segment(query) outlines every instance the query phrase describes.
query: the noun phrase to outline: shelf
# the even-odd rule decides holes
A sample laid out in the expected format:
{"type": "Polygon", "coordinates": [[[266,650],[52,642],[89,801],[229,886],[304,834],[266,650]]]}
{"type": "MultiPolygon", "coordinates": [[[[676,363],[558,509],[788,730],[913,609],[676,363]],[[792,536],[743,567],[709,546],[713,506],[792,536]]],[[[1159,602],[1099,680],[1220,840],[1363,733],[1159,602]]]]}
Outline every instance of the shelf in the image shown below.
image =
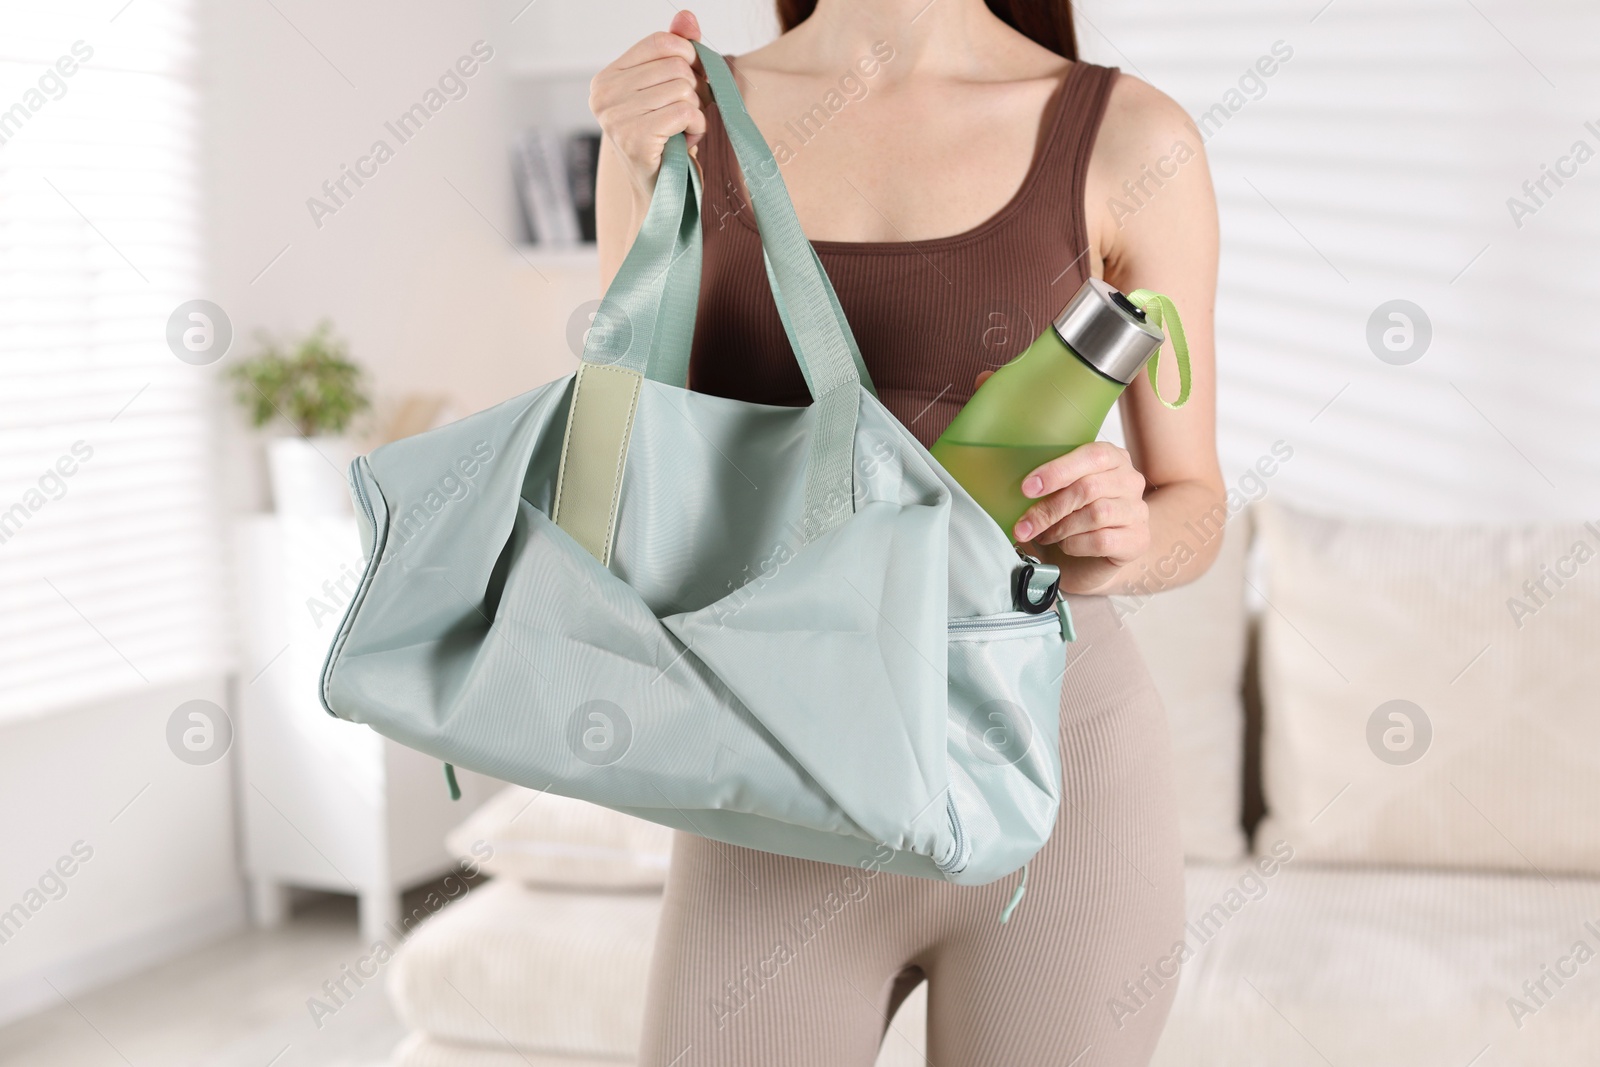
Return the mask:
{"type": "Polygon", "coordinates": [[[530,244],[518,244],[512,254],[512,262],[542,270],[553,269],[598,271],[598,254],[596,244],[587,244],[564,248],[552,248],[530,244]]]}

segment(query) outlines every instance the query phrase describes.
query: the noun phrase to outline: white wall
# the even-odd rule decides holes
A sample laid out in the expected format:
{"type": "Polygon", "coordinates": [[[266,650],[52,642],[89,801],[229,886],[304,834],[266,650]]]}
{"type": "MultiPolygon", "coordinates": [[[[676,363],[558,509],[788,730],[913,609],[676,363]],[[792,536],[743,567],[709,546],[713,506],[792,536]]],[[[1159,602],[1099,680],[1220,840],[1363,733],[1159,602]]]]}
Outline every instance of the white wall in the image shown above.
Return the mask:
{"type": "Polygon", "coordinates": [[[219,2],[209,3],[211,42],[206,73],[211,127],[209,159],[215,226],[212,236],[218,302],[228,309],[247,352],[252,330],[300,331],[329,316],[384,391],[448,389],[471,411],[546,380],[564,369],[565,345],[553,354],[540,344],[552,335],[538,329],[545,303],[558,312],[568,304],[561,277],[545,283],[529,270],[513,268],[511,203],[503,137],[503,76],[510,58],[501,47],[467,83],[467,96],[448,103],[404,145],[384,126],[418,101],[477,40],[499,45],[504,31],[475,4],[321,4],[290,0],[274,5],[219,2]],[[395,154],[319,229],[306,204],[382,138],[395,154]]]}
{"type": "Polygon", "coordinates": [[[706,43],[722,52],[737,54],[772,39],[777,33],[775,5],[767,0],[699,0],[693,3],[669,5],[647,0],[611,0],[601,8],[584,0],[540,0],[529,7],[526,0],[491,0],[494,9],[505,21],[507,39],[523,70],[570,71],[591,75],[649,33],[667,28],[678,7],[694,11],[706,43]]]}
{"type": "MultiPolygon", "coordinates": [[[[247,352],[252,330],[294,331],[330,316],[384,393],[448,390],[464,415],[573,370],[577,359],[567,346],[567,320],[599,291],[592,260],[567,266],[523,258],[507,244],[519,234],[505,148],[519,118],[508,111],[512,75],[556,72],[567,97],[586,98],[586,79],[642,35],[667,26],[673,8],[635,0],[596,5],[585,0],[493,0],[454,4],[354,2],[334,5],[288,0],[272,5],[209,1],[210,46],[206,73],[211,129],[208,157],[215,224],[212,239],[217,294],[247,352]],[[495,53],[467,83],[468,95],[448,103],[403,146],[384,125],[420,99],[446,69],[481,39],[495,53]],[[306,202],[382,138],[396,153],[333,215],[315,223],[306,202]]],[[[773,19],[765,5],[716,0],[701,9],[708,38],[739,49],[770,31],[773,19]]],[[[258,487],[241,489],[241,502],[260,501],[258,487]]]]}
{"type": "MultiPolygon", "coordinates": [[[[1276,0],[1239,0],[1222,8],[1163,0],[1085,0],[1078,5],[1084,57],[1140,74],[1177,98],[1196,117],[1225,98],[1246,70],[1281,40],[1294,54],[1207,141],[1222,214],[1223,250],[1219,304],[1219,435],[1225,470],[1233,480],[1282,438],[1296,450],[1269,486],[1286,500],[1319,510],[1437,522],[1591,518],[1600,512],[1600,442],[1591,430],[1600,412],[1600,360],[1582,318],[1600,288],[1600,160],[1590,163],[1518,227],[1506,201],[1582,138],[1600,152],[1600,82],[1600,10],[1582,0],[1562,0],[1533,9],[1504,0],[1350,0],[1287,6],[1276,0]],[[1396,298],[1420,305],[1434,334],[1426,354],[1408,366],[1383,363],[1367,347],[1367,322],[1379,306],[1396,298]]],[[[671,14],[644,0],[608,4],[603,24],[578,0],[541,0],[505,28],[514,68],[587,73],[671,14]]],[[[695,6],[711,44],[738,52],[763,39],[775,28],[767,0],[725,0],[695,6]]],[[[547,331],[587,295],[581,280],[567,292],[542,283],[529,293],[528,322],[547,331]]],[[[552,335],[540,349],[567,359],[552,335]]],[[[519,0],[506,0],[498,18],[523,8],[519,0]]]]}
{"type": "Polygon", "coordinates": [[[1600,151],[1600,11],[1582,0],[1520,6],[1503,0],[1336,0],[1287,5],[1275,0],[1239,0],[1221,7],[1168,0],[1088,0],[1079,7],[1085,57],[1146,77],[1198,117],[1238,84],[1241,75],[1279,40],[1294,53],[1207,141],[1221,211],[1223,248],[1218,310],[1220,444],[1227,474],[1242,471],[1279,438],[1293,444],[1295,455],[1271,481],[1271,491],[1307,508],[1433,522],[1592,518],[1600,513],[1600,344],[1583,320],[1600,290],[1600,159],[1591,162],[1518,228],[1505,202],[1580,139],[1600,151]],[[1366,324],[1375,307],[1396,297],[1414,301],[1432,318],[1432,347],[1410,366],[1386,365],[1367,347],[1366,324]]]}
{"type": "Polygon", "coordinates": [[[0,912],[22,903],[34,913],[0,947],[0,1022],[62,1003],[56,992],[68,996],[202,944],[243,924],[244,910],[234,851],[231,760],[196,767],[179,761],[166,746],[166,722],[175,707],[186,700],[203,699],[227,705],[221,683],[151,688],[124,700],[7,723],[0,746],[0,811],[5,813],[4,849],[0,861],[0,912]],[[80,841],[90,857],[59,883],[39,880],[80,841]]]}

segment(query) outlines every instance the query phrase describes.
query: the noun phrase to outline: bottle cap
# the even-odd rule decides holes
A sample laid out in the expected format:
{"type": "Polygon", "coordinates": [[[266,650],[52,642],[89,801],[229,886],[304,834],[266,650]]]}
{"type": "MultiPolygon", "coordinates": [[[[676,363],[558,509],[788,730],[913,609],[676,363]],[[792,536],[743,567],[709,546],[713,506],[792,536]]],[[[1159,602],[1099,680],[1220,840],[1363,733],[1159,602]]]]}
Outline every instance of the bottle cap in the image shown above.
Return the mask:
{"type": "Polygon", "coordinates": [[[1152,355],[1159,351],[1165,339],[1162,331],[1148,323],[1144,311],[1135,305],[1121,292],[1099,279],[1090,277],[1053,322],[1053,327],[1063,342],[1082,359],[1104,375],[1124,384],[1132,383],[1152,355]]]}

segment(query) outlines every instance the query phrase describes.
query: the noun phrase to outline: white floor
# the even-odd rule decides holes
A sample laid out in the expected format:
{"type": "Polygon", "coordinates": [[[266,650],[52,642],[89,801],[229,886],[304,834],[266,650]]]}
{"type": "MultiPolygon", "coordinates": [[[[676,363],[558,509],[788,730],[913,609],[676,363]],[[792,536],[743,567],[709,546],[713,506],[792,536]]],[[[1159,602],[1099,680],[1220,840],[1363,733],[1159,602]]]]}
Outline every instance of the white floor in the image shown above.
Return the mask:
{"type": "Polygon", "coordinates": [[[0,1029],[0,1066],[15,1067],[380,1067],[405,1032],[385,1001],[382,975],[362,987],[318,1027],[307,1006],[308,998],[322,995],[321,986],[360,955],[353,897],[316,897],[299,907],[287,925],[275,931],[249,931],[106,988],[71,998],[72,1002],[0,1029]]]}

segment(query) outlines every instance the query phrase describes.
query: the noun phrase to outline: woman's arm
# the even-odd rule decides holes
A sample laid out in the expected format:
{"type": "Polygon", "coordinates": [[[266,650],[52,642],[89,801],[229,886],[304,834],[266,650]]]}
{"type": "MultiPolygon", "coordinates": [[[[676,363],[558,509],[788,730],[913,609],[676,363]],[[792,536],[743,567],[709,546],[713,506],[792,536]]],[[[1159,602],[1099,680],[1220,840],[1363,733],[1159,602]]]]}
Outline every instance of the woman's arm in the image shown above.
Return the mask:
{"type": "MultiPolygon", "coordinates": [[[[1128,449],[1100,441],[1085,445],[1036,469],[1022,484],[1025,495],[1042,498],[1021,518],[1013,532],[1022,548],[1062,568],[1062,590],[1080,594],[1151,593],[1194,580],[1207,569],[1219,550],[1227,505],[1215,444],[1215,358],[1213,328],[1218,249],[1217,215],[1213,190],[1198,131],[1177,103],[1138,79],[1123,74],[1114,87],[1095,148],[1087,193],[1091,244],[1106,281],[1125,292],[1144,287],[1168,295],[1180,310],[1189,345],[1194,390],[1183,409],[1169,410],[1156,401],[1144,376],[1127,386],[1119,402],[1128,449]]],[[[1169,344],[1161,357],[1161,387],[1169,401],[1177,395],[1177,375],[1169,344]]]]}
{"type": "Polygon", "coordinates": [[[619,269],[648,209],[666,140],[683,131],[692,149],[706,129],[694,66],[698,61],[692,43],[701,36],[695,15],[683,9],[674,16],[669,30],[646,37],[601,71],[591,82],[590,106],[602,130],[602,145],[597,167],[596,216],[601,288],[604,292],[619,269]]]}

